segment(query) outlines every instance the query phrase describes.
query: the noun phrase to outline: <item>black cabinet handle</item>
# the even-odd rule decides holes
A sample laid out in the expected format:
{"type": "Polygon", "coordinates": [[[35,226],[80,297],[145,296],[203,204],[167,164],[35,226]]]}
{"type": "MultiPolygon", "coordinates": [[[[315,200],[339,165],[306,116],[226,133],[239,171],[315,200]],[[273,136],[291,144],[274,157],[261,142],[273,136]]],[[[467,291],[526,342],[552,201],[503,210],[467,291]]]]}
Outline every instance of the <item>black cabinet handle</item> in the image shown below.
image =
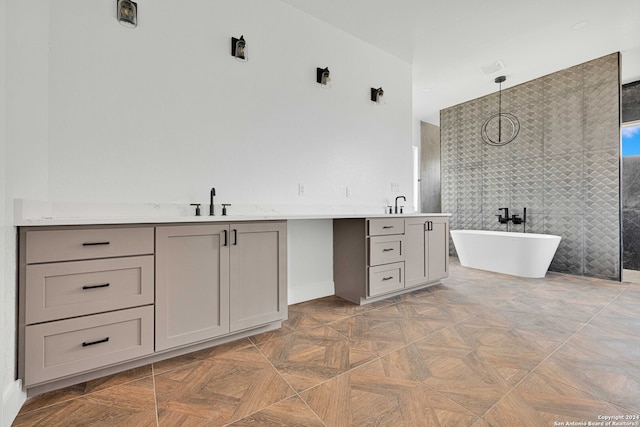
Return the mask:
{"type": "Polygon", "coordinates": [[[84,290],[101,288],[105,288],[110,286],[110,283],[103,283],[105,284],[90,285],[86,285],[81,288],[84,290]]]}
{"type": "Polygon", "coordinates": [[[382,278],[382,281],[387,281],[393,279],[393,276],[389,276],[391,277],[386,277],[382,278]]]}
{"type": "Polygon", "coordinates": [[[394,226],[384,226],[381,228],[386,229],[394,228],[394,226]]]}
{"type": "Polygon", "coordinates": [[[224,236],[224,241],[223,246],[228,246],[228,232],[227,230],[223,230],[224,236]]]}
{"type": "Polygon", "coordinates": [[[384,247],[383,252],[393,251],[395,249],[391,248],[385,248],[384,247]]]}
{"type": "Polygon", "coordinates": [[[238,243],[238,236],[237,229],[234,229],[233,231],[234,237],[234,241],[233,245],[237,245],[238,243]]]}
{"type": "Polygon", "coordinates": [[[83,341],[82,346],[85,347],[98,344],[107,342],[109,341],[109,337],[107,337],[96,341],[88,342],[84,342],[83,341]]]}
{"type": "Polygon", "coordinates": [[[81,244],[84,246],[95,246],[108,245],[111,243],[108,241],[104,242],[88,242],[81,244]]]}

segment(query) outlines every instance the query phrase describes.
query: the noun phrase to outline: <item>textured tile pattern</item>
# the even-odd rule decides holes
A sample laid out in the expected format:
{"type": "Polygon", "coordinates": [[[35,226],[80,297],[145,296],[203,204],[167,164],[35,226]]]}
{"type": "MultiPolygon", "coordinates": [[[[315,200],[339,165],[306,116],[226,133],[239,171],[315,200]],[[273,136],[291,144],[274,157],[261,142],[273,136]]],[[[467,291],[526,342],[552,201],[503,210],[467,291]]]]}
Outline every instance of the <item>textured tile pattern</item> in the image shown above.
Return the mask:
{"type": "MultiPolygon", "coordinates": [[[[525,206],[530,220],[525,227],[528,232],[559,234],[564,238],[551,265],[551,270],[573,274],[618,279],[620,272],[620,188],[619,55],[613,54],[507,89],[503,91],[503,110],[516,115],[522,125],[517,139],[506,146],[494,147],[480,142],[479,128],[486,118],[497,112],[498,98],[496,93],[441,111],[442,155],[442,191],[443,211],[453,213],[451,229],[468,229],[476,227],[487,230],[522,231],[524,226],[497,223],[498,208],[508,207],[511,213],[520,214],[525,206]]],[[[640,198],[625,220],[625,230],[639,230],[640,198]]],[[[640,251],[625,240],[625,252],[629,254],[640,251]]],[[[629,187],[640,181],[629,179],[629,187]]],[[[451,245],[450,254],[455,254],[455,247],[451,245]]]]}
{"type": "Polygon", "coordinates": [[[281,329],[46,394],[28,400],[13,426],[236,426],[300,426],[308,427],[369,426],[509,426],[546,427],[563,422],[588,423],[598,421],[598,415],[640,414],[640,320],[637,309],[640,302],[640,285],[549,272],[545,279],[525,279],[464,268],[453,258],[449,276],[441,284],[366,306],[357,306],[333,296],[290,306],[290,317],[281,329]]]}

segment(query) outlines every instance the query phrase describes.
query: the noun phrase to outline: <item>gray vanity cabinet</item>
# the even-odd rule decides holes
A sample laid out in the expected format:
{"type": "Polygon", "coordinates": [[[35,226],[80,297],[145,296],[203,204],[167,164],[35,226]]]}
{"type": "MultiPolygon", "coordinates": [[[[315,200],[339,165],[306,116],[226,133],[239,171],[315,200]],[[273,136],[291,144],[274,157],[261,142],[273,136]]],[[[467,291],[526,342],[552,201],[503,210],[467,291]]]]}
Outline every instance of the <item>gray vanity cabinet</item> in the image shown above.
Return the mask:
{"type": "Polygon", "coordinates": [[[29,391],[38,393],[74,384],[277,328],[287,317],[287,221],[211,222],[202,223],[167,223],[139,225],[80,225],[19,228],[18,374],[29,391]]]}
{"type": "Polygon", "coordinates": [[[211,339],[234,332],[285,319],[287,315],[286,276],[286,221],[271,221],[265,222],[201,225],[156,226],[156,352],[211,339]]]}
{"type": "Polygon", "coordinates": [[[446,277],[448,273],[448,221],[446,217],[416,217],[405,219],[405,287],[411,287],[446,277]]]}
{"type": "Polygon", "coordinates": [[[400,217],[390,217],[362,219],[334,219],[334,281],[336,295],[361,305],[386,298],[433,284],[448,275],[448,216],[409,216],[404,218],[400,217]]]}
{"type": "Polygon", "coordinates": [[[447,277],[449,273],[449,223],[447,217],[427,217],[428,222],[427,226],[428,230],[426,231],[428,251],[428,281],[438,280],[447,277]]]}
{"type": "Polygon", "coordinates": [[[231,224],[230,269],[230,326],[231,332],[238,331],[287,318],[287,283],[286,222],[272,222],[242,223],[231,224]]]}
{"type": "Polygon", "coordinates": [[[229,228],[228,224],[216,225],[184,225],[156,227],[156,352],[209,339],[229,333],[229,247],[228,240],[229,228]]]}

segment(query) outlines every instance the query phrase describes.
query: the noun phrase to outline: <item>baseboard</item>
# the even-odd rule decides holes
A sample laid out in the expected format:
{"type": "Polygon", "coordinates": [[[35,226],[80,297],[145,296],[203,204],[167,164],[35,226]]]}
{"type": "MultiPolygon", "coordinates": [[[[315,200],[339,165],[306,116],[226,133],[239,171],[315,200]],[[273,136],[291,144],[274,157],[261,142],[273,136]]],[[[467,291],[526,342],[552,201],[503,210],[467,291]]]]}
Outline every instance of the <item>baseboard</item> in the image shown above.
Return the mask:
{"type": "Polygon", "coordinates": [[[2,427],[10,427],[15,419],[26,399],[26,392],[22,391],[22,384],[21,380],[16,380],[7,387],[4,392],[2,398],[2,427]]]}
{"type": "Polygon", "coordinates": [[[295,287],[290,287],[288,290],[288,303],[289,305],[333,295],[335,294],[334,281],[326,281],[324,282],[315,282],[302,285],[297,284],[295,287]]]}

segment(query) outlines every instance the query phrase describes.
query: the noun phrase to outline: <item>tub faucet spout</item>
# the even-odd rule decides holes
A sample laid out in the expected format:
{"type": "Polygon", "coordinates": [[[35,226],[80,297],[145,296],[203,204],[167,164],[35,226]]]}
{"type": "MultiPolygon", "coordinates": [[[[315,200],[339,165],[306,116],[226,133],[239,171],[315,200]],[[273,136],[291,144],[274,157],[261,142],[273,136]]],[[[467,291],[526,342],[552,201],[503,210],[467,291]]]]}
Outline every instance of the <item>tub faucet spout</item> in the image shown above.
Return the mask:
{"type": "Polygon", "coordinates": [[[497,214],[499,223],[503,224],[507,224],[511,219],[509,216],[509,212],[508,208],[504,207],[506,208],[501,208],[497,209],[500,211],[504,211],[504,218],[502,215],[498,215],[497,214]]]}

